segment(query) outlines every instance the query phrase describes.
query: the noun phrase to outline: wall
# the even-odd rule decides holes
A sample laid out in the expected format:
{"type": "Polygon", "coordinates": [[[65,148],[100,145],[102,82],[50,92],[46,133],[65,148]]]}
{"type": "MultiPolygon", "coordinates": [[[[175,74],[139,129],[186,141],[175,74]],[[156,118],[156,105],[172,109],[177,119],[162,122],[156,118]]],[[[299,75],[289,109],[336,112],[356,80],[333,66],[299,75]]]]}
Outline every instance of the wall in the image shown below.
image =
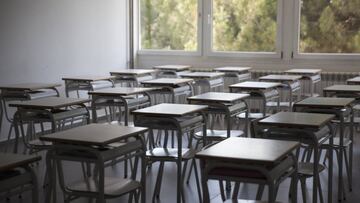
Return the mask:
{"type": "MultiPolygon", "coordinates": [[[[107,74],[111,70],[125,68],[127,59],[126,50],[127,45],[126,26],[126,0],[0,0],[0,84],[28,82],[61,82],[62,76],[107,74]]],[[[7,129],[3,129],[0,138],[4,138],[7,129]]]]}

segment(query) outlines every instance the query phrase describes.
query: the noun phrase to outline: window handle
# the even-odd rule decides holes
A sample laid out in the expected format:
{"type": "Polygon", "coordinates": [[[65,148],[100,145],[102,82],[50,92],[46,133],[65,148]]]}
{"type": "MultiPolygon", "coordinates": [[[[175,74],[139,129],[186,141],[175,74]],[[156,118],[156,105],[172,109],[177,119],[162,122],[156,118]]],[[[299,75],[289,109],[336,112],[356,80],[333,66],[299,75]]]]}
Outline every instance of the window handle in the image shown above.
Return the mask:
{"type": "Polygon", "coordinates": [[[209,26],[212,22],[212,18],[211,14],[208,14],[207,18],[208,17],[207,21],[208,19],[208,22],[209,26]]]}

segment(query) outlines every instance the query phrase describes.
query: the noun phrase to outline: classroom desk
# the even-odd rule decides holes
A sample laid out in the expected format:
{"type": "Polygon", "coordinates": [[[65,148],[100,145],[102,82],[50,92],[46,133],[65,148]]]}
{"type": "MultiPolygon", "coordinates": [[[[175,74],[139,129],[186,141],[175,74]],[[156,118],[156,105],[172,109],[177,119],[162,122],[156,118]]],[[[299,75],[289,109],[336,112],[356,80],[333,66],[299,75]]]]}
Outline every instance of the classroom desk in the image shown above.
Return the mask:
{"type": "Polygon", "coordinates": [[[0,181],[0,193],[5,193],[5,196],[0,196],[0,200],[13,195],[14,191],[10,191],[17,187],[21,187],[20,192],[28,190],[32,190],[32,203],[38,203],[38,182],[35,173],[30,165],[31,164],[40,160],[41,160],[41,156],[25,155],[5,153],[0,153],[0,174],[8,172],[18,168],[24,169],[24,172],[19,172],[21,173],[8,177],[10,178],[5,178],[0,181]]]}
{"type": "MultiPolygon", "coordinates": [[[[154,80],[144,81],[140,83],[145,87],[156,88],[160,88],[159,90],[152,92],[155,93],[162,94],[166,95],[167,94],[171,95],[171,102],[174,103],[176,102],[176,97],[178,96],[185,95],[187,96],[192,94],[193,93],[193,89],[192,84],[194,81],[193,79],[170,78],[159,78],[154,80]]],[[[156,100],[154,103],[157,104],[156,100]]]]}
{"type": "MultiPolygon", "coordinates": [[[[280,112],[270,116],[259,121],[258,124],[261,127],[268,129],[265,134],[268,138],[274,139],[289,140],[296,140],[314,147],[314,154],[319,155],[319,147],[328,140],[331,147],[333,144],[333,134],[331,125],[331,121],[335,118],[335,115],[312,113],[286,112],[280,112]]],[[[314,176],[313,181],[313,203],[316,203],[318,200],[317,196],[319,176],[318,169],[319,171],[319,157],[314,155],[314,161],[313,172],[314,176]]],[[[328,165],[329,169],[328,176],[328,191],[332,191],[333,156],[332,153],[329,153],[329,161],[328,165]]],[[[332,202],[332,192],[328,192],[328,202],[332,202]]]]}
{"type": "Polygon", "coordinates": [[[83,90],[84,91],[93,91],[95,90],[107,88],[114,87],[114,83],[113,80],[116,79],[116,76],[76,76],[72,77],[64,77],[61,79],[65,81],[65,91],[66,97],[70,97],[70,92],[75,91],[77,92],[77,97],[81,97],[79,95],[79,91],[83,90]]]}
{"type": "Polygon", "coordinates": [[[302,80],[305,80],[310,82],[310,97],[316,96],[320,96],[315,94],[314,93],[315,84],[321,82],[321,69],[292,69],[285,71],[286,74],[293,75],[300,75],[302,76],[302,80]]]}
{"type": "MultiPolygon", "coordinates": [[[[108,180],[116,180],[119,186],[122,182],[133,181],[133,184],[140,184],[141,191],[141,202],[145,203],[146,194],[145,193],[146,178],[145,171],[145,155],[146,147],[143,135],[149,129],[138,127],[131,127],[107,124],[91,124],[89,125],[83,126],[64,131],[42,136],[39,138],[43,141],[54,143],[52,149],[48,150],[46,157],[48,170],[50,175],[48,193],[46,202],[49,202],[51,195],[57,195],[53,191],[56,184],[56,172],[55,168],[57,163],[53,162],[60,156],[62,160],[92,163],[97,164],[98,175],[100,174],[100,184],[104,184],[102,187],[105,194],[110,192],[110,194],[116,193],[121,191],[118,187],[116,191],[108,191],[107,186],[112,184],[105,184],[108,180]],[[124,157],[124,160],[134,156],[137,156],[141,158],[141,179],[140,183],[135,180],[136,176],[130,179],[113,177],[104,179],[104,170],[107,162],[111,162],[120,157],[124,157]],[[123,143],[120,145],[115,145],[120,142],[123,143]],[[131,156],[131,153],[135,153],[135,155],[131,156]],[[132,140],[128,138],[135,138],[132,140]]],[[[83,183],[84,188],[78,189],[78,193],[83,190],[88,190],[86,182],[83,183]]],[[[97,201],[100,202],[105,202],[104,198],[97,201]]]]}
{"type": "Polygon", "coordinates": [[[160,76],[163,77],[179,77],[179,73],[186,71],[187,71],[192,67],[188,65],[160,65],[158,66],[154,66],[153,69],[161,71],[160,72],[160,76]]]}
{"type": "MultiPolygon", "coordinates": [[[[7,102],[11,101],[15,101],[30,100],[42,98],[47,97],[59,96],[59,91],[58,93],[57,87],[61,86],[60,84],[52,83],[46,84],[48,83],[21,83],[17,84],[0,85],[0,122],[0,135],[4,116],[8,122],[12,124],[13,123],[12,119],[8,113],[7,106],[7,102]]],[[[11,133],[11,131],[8,132],[11,133]]]]}
{"type": "Polygon", "coordinates": [[[14,102],[9,104],[10,107],[16,107],[17,110],[14,116],[15,135],[15,141],[14,150],[15,154],[17,151],[20,134],[18,127],[24,122],[51,122],[51,131],[54,132],[56,131],[56,126],[57,122],[78,117],[87,117],[87,123],[90,123],[90,114],[85,104],[91,100],[87,99],[64,98],[58,97],[50,97],[34,100],[25,101],[19,102],[14,102]]]}
{"type": "Polygon", "coordinates": [[[159,70],[149,69],[124,69],[126,70],[122,70],[114,71],[110,72],[110,75],[116,77],[114,80],[115,83],[124,83],[130,87],[138,87],[142,81],[150,80],[155,79],[154,73],[155,75],[158,71],[159,70]]]}
{"type": "MultiPolygon", "coordinates": [[[[241,174],[240,170],[246,170],[249,174],[252,169],[267,179],[275,175],[270,175],[275,167],[282,166],[281,172],[277,171],[277,173],[283,174],[289,170],[292,173],[297,173],[297,162],[296,157],[291,153],[300,147],[300,142],[260,139],[248,138],[236,138],[232,137],[220,142],[201,151],[196,154],[196,158],[200,159],[201,165],[204,202],[210,202],[207,181],[218,167],[224,170],[227,168],[235,170],[241,174]]],[[[275,202],[275,190],[274,185],[277,178],[272,178],[269,182],[269,202],[275,202]]],[[[296,202],[296,192],[293,197],[293,202],[296,202]]],[[[230,174],[222,175],[223,176],[231,176],[230,174]]],[[[295,193],[296,186],[293,191],[295,193]]],[[[215,178],[218,175],[214,174],[215,178]]]]}
{"type": "MultiPolygon", "coordinates": [[[[340,145],[339,156],[339,170],[338,193],[338,200],[342,201],[343,193],[342,195],[343,189],[343,155],[345,152],[344,139],[345,117],[350,115],[350,126],[353,126],[354,115],[352,111],[352,105],[356,100],[352,98],[341,98],[311,97],[294,104],[294,111],[299,112],[312,112],[319,113],[334,114],[340,122],[340,133],[339,142],[334,144],[340,145]]],[[[351,181],[352,173],[352,162],[353,152],[352,154],[353,146],[353,128],[350,128],[350,138],[349,138],[351,142],[349,151],[349,161],[350,159],[349,166],[350,171],[349,180],[351,186],[352,180],[351,181]]]]}
{"type": "MultiPolygon", "coordinates": [[[[279,93],[277,89],[278,87],[282,85],[281,83],[267,82],[257,82],[247,81],[249,82],[244,82],[236,84],[229,86],[231,92],[241,93],[245,93],[250,94],[250,95],[249,99],[260,100],[261,100],[263,105],[261,115],[260,115],[256,113],[249,113],[249,118],[256,118],[265,117],[266,115],[267,110],[266,105],[268,101],[278,100],[277,102],[279,105],[279,93]]],[[[245,119],[245,116],[241,117],[245,119]]]]}
{"type": "MultiPolygon", "coordinates": [[[[182,202],[182,185],[183,187],[182,161],[186,161],[184,165],[186,168],[187,161],[193,159],[195,151],[189,146],[188,148],[184,148],[182,144],[182,137],[186,132],[190,132],[200,127],[203,127],[203,138],[204,144],[206,137],[206,119],[203,112],[207,109],[206,105],[175,104],[174,104],[167,104],[165,103],[133,111],[135,126],[148,127],[152,131],[154,129],[168,131],[168,130],[177,132],[177,147],[173,148],[167,148],[167,133],[165,133],[164,147],[158,147],[150,148],[147,153],[147,156],[150,162],[160,161],[159,176],[162,167],[162,171],[164,162],[175,162],[177,165],[177,192],[176,194],[178,203],[182,202]]],[[[154,195],[159,195],[160,193],[161,177],[159,184],[157,180],[154,195]]]]}
{"type": "Polygon", "coordinates": [[[218,72],[222,72],[225,73],[225,79],[232,79],[233,82],[229,83],[226,84],[230,85],[241,82],[251,80],[251,74],[249,71],[253,68],[249,67],[220,67],[218,68],[213,69],[218,72]]]}
{"type": "MultiPolygon", "coordinates": [[[[222,93],[216,92],[209,92],[207,93],[187,98],[189,104],[207,105],[210,107],[206,111],[207,114],[225,114],[226,132],[209,130],[207,132],[207,137],[211,139],[213,137],[214,139],[218,138],[222,139],[229,138],[232,133],[231,118],[242,113],[246,113],[247,115],[248,109],[247,104],[244,100],[250,96],[249,94],[222,93]],[[211,136],[213,131],[214,136],[211,136]]],[[[240,136],[247,133],[245,129],[245,132],[237,133],[239,134],[235,136],[240,136]]]]}
{"type": "Polygon", "coordinates": [[[327,87],[323,89],[323,93],[325,97],[331,97],[335,96],[340,97],[347,97],[359,99],[360,97],[360,85],[332,85],[334,86],[327,87]]]}
{"type": "Polygon", "coordinates": [[[347,84],[350,85],[360,85],[360,76],[353,78],[347,80],[347,84]]]}
{"type": "MultiPolygon", "coordinates": [[[[259,81],[270,82],[277,82],[282,83],[282,86],[279,87],[285,89],[289,90],[289,102],[280,102],[280,106],[288,106],[291,112],[293,100],[293,93],[297,91],[300,91],[301,87],[299,80],[303,77],[302,76],[296,75],[268,75],[259,78],[259,81]]],[[[278,106],[279,106],[279,104],[275,104],[278,106]]]]}
{"type": "Polygon", "coordinates": [[[222,91],[224,87],[224,78],[225,74],[224,73],[214,72],[183,72],[185,73],[180,73],[179,76],[183,78],[189,78],[194,79],[195,83],[195,85],[199,86],[201,89],[201,93],[210,92],[208,91],[213,91],[214,88],[221,88],[220,92],[221,91],[222,91]],[[206,87],[205,91],[204,89],[203,91],[202,87],[206,87]]]}
{"type": "Polygon", "coordinates": [[[112,88],[93,91],[87,93],[92,96],[92,112],[93,122],[97,123],[97,114],[96,110],[98,106],[109,106],[107,107],[115,106],[119,107],[124,106],[125,117],[124,121],[126,126],[128,126],[129,111],[134,108],[147,106],[151,106],[151,101],[150,92],[159,89],[155,88],[145,88],[119,87],[115,87],[117,88],[112,88]]]}

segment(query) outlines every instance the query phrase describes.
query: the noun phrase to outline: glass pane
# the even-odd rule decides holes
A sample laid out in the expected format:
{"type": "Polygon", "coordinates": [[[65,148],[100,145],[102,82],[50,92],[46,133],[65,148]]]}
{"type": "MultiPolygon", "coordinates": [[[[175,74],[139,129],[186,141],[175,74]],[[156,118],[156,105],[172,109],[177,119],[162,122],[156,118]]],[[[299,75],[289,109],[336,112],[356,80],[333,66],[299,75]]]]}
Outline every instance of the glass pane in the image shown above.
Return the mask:
{"type": "Polygon", "coordinates": [[[197,43],[198,9],[197,0],[140,0],[141,47],[141,49],[173,50],[197,51],[197,43]]]}
{"type": "Polygon", "coordinates": [[[301,7],[300,39],[299,50],[303,53],[360,53],[360,0],[303,0],[301,7]]]}
{"type": "Polygon", "coordinates": [[[212,29],[213,36],[212,43],[213,41],[212,47],[214,51],[232,51],[255,52],[276,52],[277,20],[277,0],[213,0],[213,31],[212,29]]]}

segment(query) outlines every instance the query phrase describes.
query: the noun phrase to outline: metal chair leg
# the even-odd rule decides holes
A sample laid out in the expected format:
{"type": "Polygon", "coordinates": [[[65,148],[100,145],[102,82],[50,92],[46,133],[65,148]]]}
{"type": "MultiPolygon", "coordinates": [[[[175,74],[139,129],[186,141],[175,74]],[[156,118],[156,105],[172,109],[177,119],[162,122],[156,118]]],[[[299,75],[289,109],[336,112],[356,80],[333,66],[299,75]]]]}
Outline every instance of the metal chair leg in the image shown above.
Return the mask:
{"type": "Polygon", "coordinates": [[[303,203],[306,203],[307,201],[306,186],[306,179],[302,177],[300,179],[301,189],[302,193],[303,203]]]}
{"type": "Polygon", "coordinates": [[[154,203],[155,199],[159,199],[161,187],[162,178],[163,174],[164,167],[164,163],[165,162],[161,161],[159,167],[158,175],[157,178],[155,186],[155,188],[153,196],[153,201],[154,203]]]}
{"type": "Polygon", "coordinates": [[[199,202],[203,202],[202,200],[201,187],[200,180],[197,167],[196,161],[197,160],[193,159],[192,163],[194,167],[195,178],[197,187],[198,194],[199,200],[199,202]]]}
{"type": "Polygon", "coordinates": [[[348,185],[350,193],[352,190],[352,182],[351,171],[350,171],[351,169],[349,163],[350,162],[351,162],[353,161],[348,159],[347,151],[345,149],[344,151],[344,158],[346,171],[348,179],[348,185]]]}
{"type": "Polygon", "coordinates": [[[238,182],[236,182],[234,188],[233,192],[232,199],[237,199],[240,187],[240,183],[238,182]]]}
{"type": "Polygon", "coordinates": [[[222,201],[225,201],[226,199],[225,191],[223,181],[221,180],[219,180],[220,193],[221,195],[222,201]]]}

